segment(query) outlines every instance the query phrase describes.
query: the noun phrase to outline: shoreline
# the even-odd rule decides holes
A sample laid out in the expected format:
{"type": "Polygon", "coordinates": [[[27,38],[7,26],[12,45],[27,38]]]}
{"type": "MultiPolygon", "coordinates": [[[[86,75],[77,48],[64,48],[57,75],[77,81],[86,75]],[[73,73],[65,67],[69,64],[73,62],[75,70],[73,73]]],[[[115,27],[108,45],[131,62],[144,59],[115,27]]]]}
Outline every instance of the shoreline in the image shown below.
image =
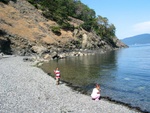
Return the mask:
{"type": "Polygon", "coordinates": [[[126,106],[112,102],[109,101],[102,97],[103,98],[99,101],[93,101],[90,96],[81,93],[73,90],[72,88],[68,87],[66,83],[63,83],[57,86],[55,82],[54,78],[51,77],[41,69],[37,67],[33,66],[35,64],[32,62],[23,62],[23,57],[18,57],[10,56],[12,57],[4,58],[0,59],[0,72],[1,72],[0,76],[1,80],[0,87],[0,112],[5,112],[9,113],[13,112],[15,113],[20,112],[25,113],[23,112],[34,113],[40,113],[42,112],[47,113],[51,112],[52,113],[78,113],[76,112],[83,113],[140,113],[142,112],[136,109],[131,109],[126,106]]]}
{"type": "MultiPolygon", "coordinates": [[[[101,96],[101,99],[111,102],[116,104],[125,106],[130,109],[133,110],[137,111],[141,113],[150,113],[148,111],[144,110],[140,109],[142,108],[131,106],[130,104],[115,100],[109,97],[103,96],[101,96]]],[[[87,91],[82,88],[78,86],[73,86],[72,83],[62,80],[62,82],[66,84],[67,86],[72,88],[72,89],[85,95],[90,96],[87,92],[87,91]]],[[[51,76],[53,79],[55,78],[51,76]]]]}

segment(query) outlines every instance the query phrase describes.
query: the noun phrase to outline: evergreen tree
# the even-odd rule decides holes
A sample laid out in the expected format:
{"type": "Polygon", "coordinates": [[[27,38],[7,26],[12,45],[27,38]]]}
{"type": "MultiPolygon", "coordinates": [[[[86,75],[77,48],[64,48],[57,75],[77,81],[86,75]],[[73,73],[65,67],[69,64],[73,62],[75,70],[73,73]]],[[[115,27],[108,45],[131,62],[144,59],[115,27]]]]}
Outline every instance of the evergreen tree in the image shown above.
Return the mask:
{"type": "Polygon", "coordinates": [[[74,28],[73,26],[69,24],[69,16],[72,17],[79,19],[85,22],[81,25],[85,30],[90,31],[95,31],[97,35],[98,35],[103,38],[110,38],[115,37],[115,27],[113,24],[109,24],[108,18],[100,16],[96,17],[95,11],[92,9],[91,9],[86,5],[80,2],[82,1],[78,0],[28,0],[29,2],[33,4],[38,8],[40,8],[43,12],[43,14],[45,17],[55,21],[59,24],[61,28],[68,30],[73,30],[74,28]]]}

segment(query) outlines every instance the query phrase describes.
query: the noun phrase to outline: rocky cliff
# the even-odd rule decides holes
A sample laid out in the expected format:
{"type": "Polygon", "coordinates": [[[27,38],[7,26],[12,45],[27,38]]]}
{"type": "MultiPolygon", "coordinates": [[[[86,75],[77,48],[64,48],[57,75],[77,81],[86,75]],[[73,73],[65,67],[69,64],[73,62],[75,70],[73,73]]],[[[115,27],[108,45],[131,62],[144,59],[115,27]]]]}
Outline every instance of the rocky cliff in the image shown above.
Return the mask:
{"type": "Polygon", "coordinates": [[[76,27],[77,28],[72,31],[60,29],[59,34],[52,31],[52,28],[56,27],[59,25],[54,21],[49,20],[42,16],[42,11],[38,10],[33,6],[25,0],[18,0],[15,2],[10,1],[9,4],[5,4],[1,2],[0,3],[0,52],[2,52],[6,54],[29,55],[39,55],[48,58],[60,57],[59,53],[65,53],[82,50],[92,50],[99,49],[107,51],[105,50],[113,50],[111,49],[126,47],[126,45],[124,44],[119,40],[115,37],[111,40],[107,40],[103,39],[95,34],[94,32],[88,32],[81,28],[80,25],[83,21],[76,19],[70,17],[70,23],[76,27]]]}

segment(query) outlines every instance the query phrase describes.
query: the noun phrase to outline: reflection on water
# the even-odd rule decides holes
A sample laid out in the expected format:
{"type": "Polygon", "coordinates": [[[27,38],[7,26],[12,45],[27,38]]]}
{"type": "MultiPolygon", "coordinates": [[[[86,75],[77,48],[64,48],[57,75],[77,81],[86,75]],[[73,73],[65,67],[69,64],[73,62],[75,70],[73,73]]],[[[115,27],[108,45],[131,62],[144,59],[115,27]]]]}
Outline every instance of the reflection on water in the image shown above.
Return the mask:
{"type": "Polygon", "coordinates": [[[50,61],[49,63],[45,63],[42,67],[45,72],[53,74],[53,70],[57,67],[60,69],[62,78],[63,80],[71,83],[75,86],[79,86],[83,88],[90,94],[94,83],[99,83],[101,86],[102,92],[101,90],[101,95],[107,97],[109,97],[115,100],[125,103],[131,104],[132,106],[139,107],[144,110],[146,110],[150,112],[150,75],[150,46],[137,46],[139,47],[134,47],[108,52],[105,54],[98,54],[89,56],[75,57],[65,59],[57,61],[50,61]]]}
{"type": "MultiPolygon", "coordinates": [[[[109,52],[105,54],[99,54],[87,56],[74,57],[61,60],[57,61],[58,60],[52,61],[48,62],[50,63],[45,63],[42,67],[47,73],[51,73],[51,75],[55,75],[53,73],[53,71],[57,66],[61,72],[61,76],[63,80],[67,81],[75,85],[86,87],[88,85],[92,83],[98,82],[102,75],[103,76],[104,76],[103,73],[107,73],[111,68],[111,70],[116,69],[116,58],[114,50],[113,52],[109,52]]],[[[109,75],[105,75],[105,76],[109,76],[112,74],[107,74],[109,75]]],[[[106,77],[107,79],[111,79],[110,77],[106,77]]],[[[114,75],[111,77],[115,77],[114,75]]]]}

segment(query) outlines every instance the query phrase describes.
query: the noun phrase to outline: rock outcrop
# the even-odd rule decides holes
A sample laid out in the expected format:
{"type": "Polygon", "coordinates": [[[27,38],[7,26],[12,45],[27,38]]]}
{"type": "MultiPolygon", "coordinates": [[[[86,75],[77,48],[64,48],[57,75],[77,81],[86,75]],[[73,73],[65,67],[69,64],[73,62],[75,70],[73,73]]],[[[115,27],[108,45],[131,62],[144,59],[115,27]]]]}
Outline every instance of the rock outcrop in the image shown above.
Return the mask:
{"type": "MultiPolygon", "coordinates": [[[[72,51],[83,50],[89,50],[100,49],[105,51],[106,50],[111,50],[117,48],[126,47],[126,45],[116,38],[113,38],[110,43],[110,41],[102,39],[102,38],[97,36],[94,32],[88,32],[78,26],[83,23],[83,21],[76,19],[70,17],[71,21],[69,22],[74,25],[77,29],[74,29],[74,31],[66,31],[62,29],[61,28],[60,33],[61,34],[57,35],[53,32],[51,28],[54,27],[58,26],[56,22],[54,21],[49,20],[44,17],[43,16],[41,11],[37,9],[25,0],[17,0],[15,3],[11,1],[7,5],[1,2],[0,3],[0,52],[2,52],[6,54],[27,55],[37,55],[43,58],[51,59],[54,58],[63,58],[70,54],[72,51]]],[[[81,55],[81,51],[77,51],[74,55],[81,55]]]]}

